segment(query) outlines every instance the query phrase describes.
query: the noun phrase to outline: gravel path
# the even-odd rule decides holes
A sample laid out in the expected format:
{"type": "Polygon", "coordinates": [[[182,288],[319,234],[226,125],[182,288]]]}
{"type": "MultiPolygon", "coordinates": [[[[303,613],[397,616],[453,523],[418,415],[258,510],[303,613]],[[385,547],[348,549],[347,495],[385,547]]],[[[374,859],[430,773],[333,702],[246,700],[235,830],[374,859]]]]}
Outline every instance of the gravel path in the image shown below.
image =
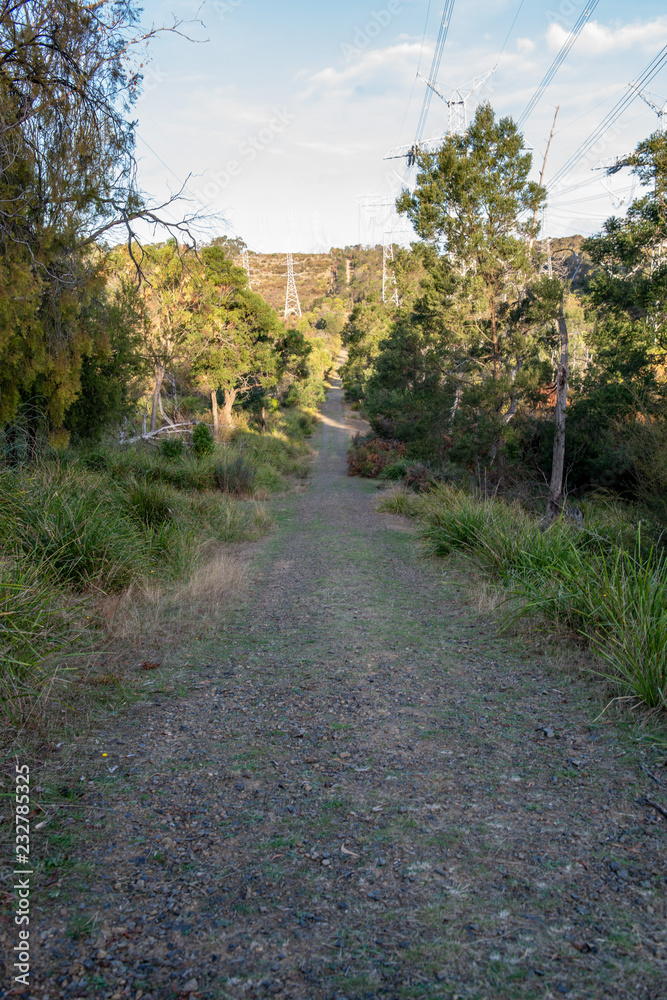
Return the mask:
{"type": "Polygon", "coordinates": [[[667,804],[665,755],[644,747],[601,718],[598,689],[552,664],[515,638],[498,638],[491,622],[473,612],[438,565],[421,559],[408,523],[375,513],[376,486],[345,475],[345,450],[357,422],[347,418],[337,383],[324,409],[312,479],[306,492],[275,501],[278,529],[259,553],[254,583],[242,606],[169,655],[188,679],[179,690],[144,700],[43,771],[44,795],[61,804],[56,818],[35,836],[34,854],[42,864],[35,920],[34,986],[24,995],[39,998],[292,998],[296,1000],[373,1000],[377,998],[666,998],[667,988],[664,845],[665,821],[644,797],[667,804]]]}

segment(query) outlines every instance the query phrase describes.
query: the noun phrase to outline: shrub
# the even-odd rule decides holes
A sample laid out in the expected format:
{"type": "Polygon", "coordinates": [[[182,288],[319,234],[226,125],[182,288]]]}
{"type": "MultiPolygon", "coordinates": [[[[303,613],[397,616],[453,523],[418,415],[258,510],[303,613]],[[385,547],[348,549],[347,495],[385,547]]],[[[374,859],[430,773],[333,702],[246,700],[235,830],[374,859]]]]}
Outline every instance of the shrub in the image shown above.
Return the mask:
{"type": "Polygon", "coordinates": [[[219,489],[226,493],[238,495],[247,495],[253,492],[256,470],[243,454],[237,454],[234,458],[224,461],[219,459],[215,464],[215,476],[219,489]]]}
{"type": "Polygon", "coordinates": [[[207,424],[200,422],[195,428],[192,435],[192,444],[196,455],[200,457],[211,454],[215,448],[213,436],[207,424]]]}
{"type": "Polygon", "coordinates": [[[393,481],[399,480],[403,478],[409,468],[409,464],[408,460],[402,458],[397,461],[385,466],[377,478],[393,481]]]}
{"type": "Polygon", "coordinates": [[[73,614],[65,608],[66,601],[56,588],[46,583],[40,566],[14,565],[0,569],[0,659],[3,665],[0,675],[0,699],[11,716],[15,701],[37,693],[49,678],[49,672],[41,668],[45,658],[60,649],[71,639],[73,631],[73,614]]]}
{"type": "Polygon", "coordinates": [[[52,579],[73,590],[83,590],[93,586],[109,591],[118,589],[127,584],[139,572],[143,560],[140,532],[122,512],[113,489],[76,471],[64,477],[58,473],[50,477],[46,472],[42,479],[33,479],[29,502],[23,508],[16,526],[16,539],[21,551],[27,558],[41,563],[52,579]]]}
{"type": "Polygon", "coordinates": [[[158,527],[172,520],[174,499],[168,492],[164,485],[158,482],[133,481],[121,491],[121,501],[130,515],[148,527],[158,527]]]}
{"type": "Polygon", "coordinates": [[[177,459],[182,455],[184,447],[182,439],[178,438],[167,438],[161,442],[160,451],[162,456],[167,459],[177,459]]]}
{"type": "Polygon", "coordinates": [[[108,459],[105,453],[97,450],[86,455],[81,460],[84,467],[92,471],[105,471],[108,467],[108,459]]]}
{"type": "Polygon", "coordinates": [[[562,518],[543,531],[536,517],[496,499],[483,499],[448,486],[436,486],[430,493],[411,498],[399,491],[383,502],[379,509],[416,516],[421,523],[421,534],[432,554],[446,556],[455,551],[463,553],[484,575],[500,583],[514,603],[505,620],[507,625],[525,617],[552,627],[565,628],[590,644],[603,665],[594,669],[624,695],[639,699],[652,708],[667,708],[667,558],[643,547],[640,530],[631,550],[611,540],[627,536],[627,522],[623,524],[616,509],[593,508],[582,528],[562,518]]]}
{"type": "Polygon", "coordinates": [[[355,439],[348,453],[348,476],[359,475],[368,478],[377,478],[389,466],[394,465],[401,459],[405,458],[407,451],[405,444],[397,441],[384,441],[379,439],[359,440],[355,439]]]}

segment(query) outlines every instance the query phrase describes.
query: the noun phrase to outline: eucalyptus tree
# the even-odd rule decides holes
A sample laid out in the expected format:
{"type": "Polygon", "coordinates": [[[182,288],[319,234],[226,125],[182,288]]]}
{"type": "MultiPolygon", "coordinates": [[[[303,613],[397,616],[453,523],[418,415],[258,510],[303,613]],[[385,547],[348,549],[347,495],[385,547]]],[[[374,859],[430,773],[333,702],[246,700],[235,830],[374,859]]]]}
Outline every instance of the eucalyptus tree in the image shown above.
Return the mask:
{"type": "Polygon", "coordinates": [[[429,251],[422,256],[429,275],[423,283],[424,293],[415,310],[414,320],[427,342],[421,358],[430,358],[430,382],[438,385],[441,432],[449,440],[450,432],[461,431],[466,444],[458,457],[470,459],[473,451],[487,463],[493,462],[522,401],[534,393],[538,376],[543,375],[543,332],[528,322],[523,304],[528,284],[537,277],[532,244],[537,233],[535,214],[545,197],[544,190],[530,178],[532,155],[525,150],[522,135],[510,117],[497,120],[489,104],[481,105],[465,133],[447,136],[438,152],[418,155],[419,170],[415,191],[404,191],[396,203],[399,211],[406,214],[429,251]]]}
{"type": "MultiPolygon", "coordinates": [[[[132,0],[0,0],[0,421],[11,420],[21,402],[30,395],[43,400],[53,427],[61,426],[66,409],[77,397],[82,359],[91,349],[93,335],[85,322],[86,306],[104,290],[102,242],[120,226],[131,244],[137,220],[162,221],[160,208],[148,205],[137,185],[135,149],[136,123],[131,120],[132,107],[140,93],[146,45],[159,29],[142,30],[140,23],[141,8],[132,0]]],[[[187,219],[173,227],[186,232],[187,219]]],[[[177,22],[169,30],[181,30],[177,22]]]]}

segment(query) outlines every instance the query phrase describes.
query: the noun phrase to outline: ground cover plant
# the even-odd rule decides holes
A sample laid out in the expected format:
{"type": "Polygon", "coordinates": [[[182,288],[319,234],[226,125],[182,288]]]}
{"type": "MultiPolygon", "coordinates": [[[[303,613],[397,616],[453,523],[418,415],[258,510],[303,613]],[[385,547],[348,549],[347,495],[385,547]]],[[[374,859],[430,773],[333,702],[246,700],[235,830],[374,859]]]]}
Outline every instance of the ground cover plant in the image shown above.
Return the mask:
{"type": "Polygon", "coordinates": [[[641,702],[653,709],[667,709],[667,584],[664,553],[642,538],[641,525],[634,528],[618,506],[591,502],[582,505],[581,524],[563,517],[545,529],[544,522],[515,504],[475,495],[451,485],[437,485],[424,494],[396,491],[380,503],[380,510],[416,517],[427,552],[443,558],[460,552],[479,573],[500,586],[509,601],[504,618],[508,624],[526,617],[548,629],[564,632],[588,643],[601,662],[594,669],[609,682],[615,694],[641,702]]]}
{"type": "Polygon", "coordinates": [[[174,615],[175,603],[196,599],[201,604],[231,596],[221,591],[240,586],[240,573],[220,559],[225,546],[259,537],[271,523],[262,501],[271,491],[288,489],[291,480],[306,476],[311,452],[307,439],[316,418],[311,413],[274,414],[271,426],[264,434],[239,426],[227,440],[198,455],[193,447],[170,448],[143,444],[43,456],[41,461],[0,468],[0,645],[3,662],[0,684],[4,723],[16,723],[30,715],[46,692],[55,691],[69,676],[67,658],[103,647],[110,631],[119,631],[118,607],[140,628],[138,609],[150,607],[174,615]],[[113,630],[107,613],[113,596],[113,630]]]}
{"type": "Polygon", "coordinates": [[[394,478],[393,472],[402,469],[407,452],[406,445],[398,441],[384,440],[373,437],[369,439],[355,439],[348,453],[348,474],[352,476],[359,475],[368,478],[376,478],[386,471],[389,478],[394,478]]]}

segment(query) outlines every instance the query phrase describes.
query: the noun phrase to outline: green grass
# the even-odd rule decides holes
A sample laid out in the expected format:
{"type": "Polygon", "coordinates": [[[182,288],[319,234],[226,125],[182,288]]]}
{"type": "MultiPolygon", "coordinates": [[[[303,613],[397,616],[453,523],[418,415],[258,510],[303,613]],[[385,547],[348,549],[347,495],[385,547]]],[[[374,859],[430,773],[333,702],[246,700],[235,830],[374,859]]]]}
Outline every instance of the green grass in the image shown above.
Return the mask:
{"type": "Polygon", "coordinates": [[[264,533],[271,522],[258,498],[289,486],[289,478],[306,476],[311,454],[307,439],[316,416],[300,411],[273,414],[270,427],[264,435],[245,429],[236,430],[227,443],[216,445],[212,453],[198,457],[191,451],[166,455],[161,448],[146,445],[112,448],[45,458],[39,463],[0,468],[0,717],[13,727],[29,718],[40,698],[67,666],[64,657],[84,652],[99,638],[95,629],[100,623],[92,609],[100,598],[133,587],[174,587],[187,582],[221,544],[252,540],[264,533]]]}
{"type": "Polygon", "coordinates": [[[582,527],[561,518],[544,531],[536,518],[518,506],[474,496],[450,486],[440,486],[421,496],[397,491],[382,502],[379,509],[417,518],[428,553],[444,558],[456,552],[462,554],[476,571],[503,588],[507,600],[506,625],[525,617],[585,640],[599,657],[596,672],[612,685],[618,696],[640,701],[652,708],[667,709],[667,558],[644,542],[640,525],[634,526],[618,505],[586,504],[582,527]]]}

